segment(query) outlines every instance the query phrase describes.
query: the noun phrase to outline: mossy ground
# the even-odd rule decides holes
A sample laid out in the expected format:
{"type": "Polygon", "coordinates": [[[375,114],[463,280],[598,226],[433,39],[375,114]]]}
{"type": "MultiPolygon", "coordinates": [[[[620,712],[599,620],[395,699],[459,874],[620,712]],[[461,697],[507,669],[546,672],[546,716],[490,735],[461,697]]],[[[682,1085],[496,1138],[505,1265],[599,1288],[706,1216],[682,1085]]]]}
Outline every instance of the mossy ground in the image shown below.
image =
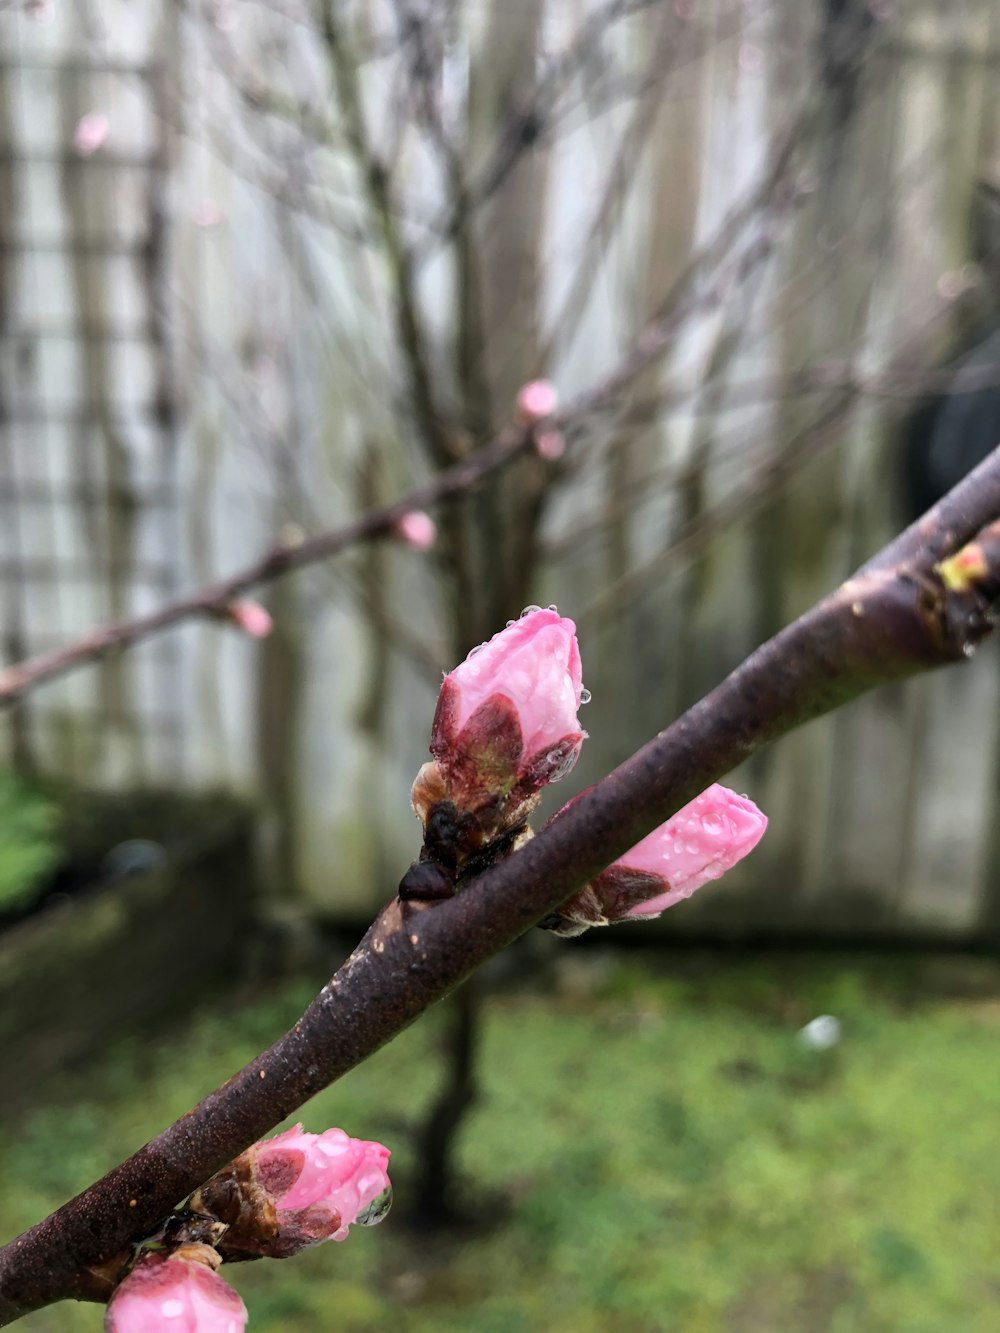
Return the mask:
{"type": "MultiPolygon", "coordinates": [[[[577,950],[552,994],[515,993],[490,1000],[482,1061],[485,1091],[464,1135],[462,1154],[476,1221],[460,1233],[437,1237],[407,1229],[403,1219],[412,1160],[406,1127],[434,1089],[439,1026],[433,1014],[303,1111],[308,1129],[335,1124],[393,1147],[398,1207],[383,1226],[283,1263],[260,1263],[227,1271],[249,1305],[253,1333],[348,1333],[384,1329],[408,1333],[654,1333],[989,1333],[1000,1326],[1000,970],[981,962],[837,960],[782,955],[751,960],[663,955],[651,964],[577,950]],[[832,1052],[807,1052],[795,1038],[800,1026],[821,1011],[838,1015],[845,1035],[832,1052]]],[[[4,1131],[0,1167],[0,1236],[15,1234],[55,1206],[188,1106],[290,1022],[309,995],[301,985],[286,985],[253,1000],[230,994],[207,1001],[200,1016],[152,1040],[120,1043],[101,1067],[67,1083],[59,1097],[4,1131]]],[[[96,1333],[102,1322],[97,1307],[60,1306],[23,1320],[24,1333],[96,1333]]]]}

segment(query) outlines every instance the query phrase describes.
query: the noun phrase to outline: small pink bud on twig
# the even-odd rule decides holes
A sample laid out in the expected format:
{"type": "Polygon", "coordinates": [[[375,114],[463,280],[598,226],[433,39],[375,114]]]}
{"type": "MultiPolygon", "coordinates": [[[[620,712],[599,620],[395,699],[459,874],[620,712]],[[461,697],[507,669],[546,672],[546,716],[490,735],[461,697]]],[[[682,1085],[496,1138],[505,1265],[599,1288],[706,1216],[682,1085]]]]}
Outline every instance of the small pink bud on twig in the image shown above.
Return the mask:
{"type": "Polygon", "coordinates": [[[258,1178],[278,1206],[279,1227],[287,1236],[292,1230],[302,1235],[304,1245],[330,1238],[339,1242],[347,1238],[350,1225],[359,1221],[362,1226],[383,1219],[391,1201],[385,1197],[391,1188],[386,1166],[391,1152],[380,1143],[352,1138],[336,1127],[319,1134],[309,1133],[300,1125],[255,1146],[258,1178]],[[371,1210],[377,1200],[383,1201],[374,1214],[371,1210]]]}
{"type": "Polygon", "coordinates": [[[767,819],[751,800],[715,783],[609,867],[544,923],[545,927],[563,936],[574,936],[595,925],[607,925],[630,918],[653,917],[691,895],[703,885],[722,876],[755,847],[767,828],[767,819]]]}
{"type": "Polygon", "coordinates": [[[560,616],[555,608],[528,607],[519,619],[477,648],[444,679],[433,724],[431,751],[450,784],[464,797],[461,804],[476,803],[476,796],[506,797],[516,785],[522,798],[564,775],[573,767],[585,736],[577,716],[583,693],[581,660],[573,621],[560,616]]]}
{"type": "Polygon", "coordinates": [[[425,511],[413,510],[402,515],[395,523],[394,530],[397,537],[407,545],[418,551],[426,551],[433,547],[437,538],[437,529],[434,521],[425,511]]]}
{"type": "Polygon", "coordinates": [[[296,1127],[253,1146],[215,1176],[193,1195],[189,1206],[229,1224],[219,1247],[227,1257],[259,1254],[282,1259],[327,1239],[344,1240],[352,1223],[368,1227],[382,1221],[391,1207],[391,1186],[386,1168],[390,1152],[380,1143],[355,1139],[336,1127],[318,1135],[296,1127]]]}
{"type": "Polygon", "coordinates": [[[247,1312],[241,1299],[213,1269],[220,1261],[217,1253],[206,1245],[189,1245],[168,1256],[153,1252],[141,1257],[129,1275],[119,1284],[108,1305],[105,1320],[105,1333],[242,1333],[246,1326],[247,1312]]]}
{"type": "Polygon", "coordinates": [[[541,379],[528,382],[522,386],[516,397],[516,410],[519,421],[525,425],[531,425],[552,417],[558,408],[558,393],[555,387],[550,381],[541,379]]]}
{"type": "Polygon", "coordinates": [[[273,631],[273,620],[268,611],[259,603],[250,599],[237,599],[227,604],[226,615],[230,621],[252,638],[261,639],[266,637],[273,631]]]}
{"type": "Polygon", "coordinates": [[[516,400],[516,416],[521,425],[543,427],[535,431],[533,443],[539,457],[548,462],[557,461],[565,452],[565,440],[561,432],[550,425],[544,426],[554,415],[558,407],[558,394],[554,385],[548,380],[537,380],[526,383],[519,391],[516,400]]]}
{"type": "Polygon", "coordinates": [[[429,901],[450,896],[460,878],[492,847],[512,850],[531,834],[525,823],[546,784],[560,780],[575,764],[586,735],[579,724],[578,708],[591,697],[583,690],[581,660],[573,621],[560,616],[556,608],[528,607],[488,642],[475,647],[443,681],[433,723],[430,750],[435,760],[422,766],[411,789],[412,807],[424,826],[424,848],[419,861],[413,863],[399,884],[401,901],[429,901]]]}
{"type": "Polygon", "coordinates": [[[84,157],[92,155],[100,149],[107,139],[111,127],[107,115],[97,111],[91,111],[81,117],[75,128],[73,138],[73,146],[77,154],[84,157]]]}
{"type": "Polygon", "coordinates": [[[709,881],[717,879],[741,860],[757,845],[767,828],[767,819],[752,801],[719,784],[713,784],[669,820],[635,846],[611,868],[635,869],[658,877],[663,883],[663,892],[628,909],[628,916],[653,916],[689,896],[709,881]]]}

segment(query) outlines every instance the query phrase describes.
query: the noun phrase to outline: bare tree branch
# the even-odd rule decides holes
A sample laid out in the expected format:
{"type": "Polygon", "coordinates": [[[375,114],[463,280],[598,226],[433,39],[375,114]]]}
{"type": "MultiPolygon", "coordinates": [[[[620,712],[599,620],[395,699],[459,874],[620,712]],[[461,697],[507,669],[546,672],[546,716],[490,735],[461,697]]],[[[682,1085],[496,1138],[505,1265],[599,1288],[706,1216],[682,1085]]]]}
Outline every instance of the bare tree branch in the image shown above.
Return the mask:
{"type": "MultiPolygon", "coordinates": [[[[412,491],[394,503],[368,513],[348,525],[293,545],[277,545],[245,570],[136,619],[116,621],[99,628],[72,645],[11,666],[0,672],[0,707],[10,704],[26,691],[81,664],[104,658],[130,644],[192,617],[224,614],[232,599],[252,587],[338,553],[349,546],[386,534],[408,510],[429,508],[472,487],[532,445],[533,435],[531,429],[509,429],[476,453],[439,473],[436,479],[412,491]]],[[[679,312],[667,302],[656,319],[647,324],[608,377],[567,405],[553,424],[567,426],[614,404],[638,374],[662,355],[679,312]]]]}
{"type": "Polygon", "coordinates": [[[147,1234],[196,1187],[317,1092],[371,1054],[710,783],[765,744],[881,683],[966,658],[994,624],[993,606],[1000,598],[1000,447],[943,501],[823,601],[756,651],[717,688],[589,791],[517,853],[489,869],[450,900],[430,905],[389,902],[353,953],[289,1032],[186,1115],[76,1198],[0,1251],[0,1327],[57,1299],[107,1299],[131,1244],[147,1234]]]}
{"type": "Polygon", "coordinates": [[[345,42],[341,27],[334,13],[335,0],[326,0],[323,10],[323,32],[347,139],[360,169],[364,189],[380,235],[383,250],[391,270],[397,337],[406,366],[415,414],[424,445],[437,466],[444,467],[457,457],[456,447],[444,427],[444,419],[437,406],[426,357],[429,344],[422,323],[416,297],[412,257],[402,235],[393,209],[388,172],[370,142],[365,122],[356,66],[345,42]]]}
{"type": "Polygon", "coordinates": [[[293,544],[279,544],[237,574],[174,601],[145,616],[112,622],[99,628],[70,645],[0,670],[0,707],[11,704],[28,691],[84,663],[104,658],[135,642],[196,616],[224,615],[234,598],[255,586],[334,555],[349,547],[388,534],[403,515],[414,509],[426,509],[467,490],[531,445],[531,431],[513,428],[501,434],[486,447],[391,504],[375,509],[346,525],[293,544]]]}
{"type": "Polygon", "coordinates": [[[759,509],[802,468],[836,440],[835,428],[840,424],[853,401],[852,394],[842,393],[831,398],[785,448],[772,456],[741,486],[711,507],[693,516],[648,560],[607,585],[591,600],[578,616],[581,623],[591,623],[619,617],[646,592],[662,583],[666,567],[673,569],[680,559],[692,559],[723,533],[759,509]]]}

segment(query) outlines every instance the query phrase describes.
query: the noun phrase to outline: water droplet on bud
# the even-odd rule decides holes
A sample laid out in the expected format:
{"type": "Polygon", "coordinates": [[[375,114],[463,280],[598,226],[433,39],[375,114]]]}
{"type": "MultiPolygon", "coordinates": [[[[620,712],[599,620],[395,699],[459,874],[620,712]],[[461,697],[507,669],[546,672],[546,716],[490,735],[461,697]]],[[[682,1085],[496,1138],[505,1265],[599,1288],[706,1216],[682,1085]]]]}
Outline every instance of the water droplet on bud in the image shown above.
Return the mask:
{"type": "Polygon", "coordinates": [[[470,659],[480,652],[486,645],[482,643],[471,648],[467,654],[466,660],[470,659]]]}
{"type": "Polygon", "coordinates": [[[521,612],[519,618],[524,618],[541,610],[541,607],[537,605],[532,604],[525,607],[521,612]]]}
{"type": "Polygon", "coordinates": [[[558,782],[570,772],[575,765],[579,752],[578,747],[565,753],[560,749],[555,749],[549,752],[547,760],[551,767],[547,775],[546,780],[551,783],[558,782]]]}
{"type": "Polygon", "coordinates": [[[547,608],[550,611],[555,612],[559,611],[556,604],[549,604],[547,608]]]}
{"type": "Polygon", "coordinates": [[[512,619],[506,620],[506,627],[509,628],[513,626],[517,622],[512,619]]]}
{"type": "Polygon", "coordinates": [[[702,820],[702,828],[705,833],[711,836],[718,836],[721,832],[723,827],[721,818],[717,814],[711,813],[704,816],[702,820]]]}
{"type": "Polygon", "coordinates": [[[581,691],[580,700],[580,706],[584,705],[588,703],[592,700],[592,692],[588,689],[584,687],[581,691]]]}
{"type": "Polygon", "coordinates": [[[388,1214],[391,1208],[393,1200],[393,1190],[391,1184],[378,1195],[359,1213],[356,1219],[357,1224],[366,1227],[375,1226],[382,1222],[388,1214]]]}

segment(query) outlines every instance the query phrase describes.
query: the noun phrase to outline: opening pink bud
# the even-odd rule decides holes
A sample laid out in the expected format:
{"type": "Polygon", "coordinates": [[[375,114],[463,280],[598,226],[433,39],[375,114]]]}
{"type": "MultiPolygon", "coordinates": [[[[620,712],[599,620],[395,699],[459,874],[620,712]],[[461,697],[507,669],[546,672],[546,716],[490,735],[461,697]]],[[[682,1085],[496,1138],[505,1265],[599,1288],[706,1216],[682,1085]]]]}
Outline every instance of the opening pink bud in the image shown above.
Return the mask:
{"type": "Polygon", "coordinates": [[[435,544],[437,536],[437,528],[432,518],[426,512],[414,510],[404,514],[395,523],[394,530],[399,539],[414,549],[425,552],[435,544]]]}
{"type": "Polygon", "coordinates": [[[227,609],[227,615],[231,622],[251,637],[260,639],[266,637],[272,632],[273,622],[269,613],[261,604],[249,599],[237,599],[230,603],[227,609]]]}
{"type": "Polygon", "coordinates": [[[142,1258],[117,1288],[106,1310],[105,1333],[242,1333],[246,1326],[247,1314],[244,1304],[235,1291],[206,1264],[179,1257],[150,1254],[142,1258]]]}
{"type": "Polygon", "coordinates": [[[518,392],[516,400],[516,409],[518,418],[524,425],[530,425],[550,417],[555,413],[558,407],[558,394],[554,385],[549,380],[536,380],[525,384],[518,392]]]}
{"type": "Polygon", "coordinates": [[[254,1155],[258,1181],[277,1205],[279,1230],[286,1239],[296,1239],[301,1246],[327,1239],[345,1240],[350,1224],[370,1225],[385,1216],[391,1201],[391,1187],[386,1168],[390,1153],[382,1144],[353,1138],[335,1127],[317,1135],[296,1127],[257,1145],[249,1151],[254,1155]]]}
{"type": "Polygon", "coordinates": [[[435,717],[431,751],[446,772],[459,774],[465,783],[504,794],[518,778],[538,787],[564,775],[573,766],[585,735],[576,715],[583,699],[581,660],[573,621],[560,616],[555,608],[530,607],[488,642],[471,651],[467,659],[445,677],[435,717]]]}
{"type": "Polygon", "coordinates": [[[99,150],[107,139],[111,127],[107,116],[100,112],[92,111],[81,117],[75,128],[73,138],[73,146],[79,156],[90,156],[99,150]]]}
{"type": "Polygon", "coordinates": [[[707,882],[717,879],[747,855],[761,839],[767,827],[767,818],[752,801],[719,784],[714,784],[644,839],[611,867],[642,872],[663,881],[664,891],[628,909],[627,916],[652,916],[690,896],[707,882]]]}

